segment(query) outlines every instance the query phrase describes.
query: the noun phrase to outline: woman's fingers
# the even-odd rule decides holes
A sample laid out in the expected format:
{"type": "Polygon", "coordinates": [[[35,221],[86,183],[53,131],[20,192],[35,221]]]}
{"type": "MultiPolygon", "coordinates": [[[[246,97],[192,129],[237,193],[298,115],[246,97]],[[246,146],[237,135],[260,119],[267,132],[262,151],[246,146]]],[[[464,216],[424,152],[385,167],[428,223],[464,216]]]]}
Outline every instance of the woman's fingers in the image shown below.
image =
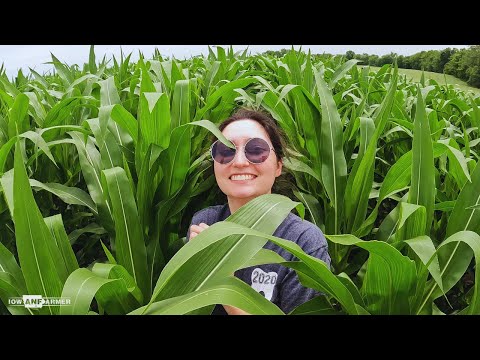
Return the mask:
{"type": "Polygon", "coordinates": [[[201,232],[209,227],[208,225],[204,223],[200,223],[199,225],[192,225],[190,228],[190,236],[189,240],[196,236],[201,232]]]}
{"type": "Polygon", "coordinates": [[[203,231],[205,229],[203,228],[198,225],[193,225],[190,227],[190,231],[193,232],[199,233],[203,231]]]}

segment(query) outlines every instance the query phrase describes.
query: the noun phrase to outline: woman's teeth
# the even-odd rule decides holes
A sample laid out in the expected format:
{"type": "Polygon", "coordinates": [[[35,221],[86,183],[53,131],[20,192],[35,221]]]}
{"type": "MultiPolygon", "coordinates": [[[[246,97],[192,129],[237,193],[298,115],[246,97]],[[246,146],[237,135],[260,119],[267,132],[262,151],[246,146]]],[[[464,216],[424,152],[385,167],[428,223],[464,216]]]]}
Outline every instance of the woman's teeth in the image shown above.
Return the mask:
{"type": "Polygon", "coordinates": [[[246,175],[233,175],[231,176],[231,180],[251,180],[257,177],[254,175],[248,174],[246,175]]]}

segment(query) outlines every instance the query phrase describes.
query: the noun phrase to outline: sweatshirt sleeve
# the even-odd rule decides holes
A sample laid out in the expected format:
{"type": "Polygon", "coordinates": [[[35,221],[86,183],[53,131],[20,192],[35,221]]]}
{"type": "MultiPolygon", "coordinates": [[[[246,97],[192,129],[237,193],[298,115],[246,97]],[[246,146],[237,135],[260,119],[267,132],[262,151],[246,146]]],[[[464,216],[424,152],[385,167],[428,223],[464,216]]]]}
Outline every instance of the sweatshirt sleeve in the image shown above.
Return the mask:
{"type": "MultiPolygon", "coordinates": [[[[316,290],[305,287],[300,283],[297,273],[293,269],[289,268],[287,274],[281,283],[280,292],[280,300],[279,305],[282,310],[287,314],[293,310],[298,306],[322,294],[316,290]]],[[[328,253],[328,246],[321,230],[315,227],[312,227],[306,231],[300,236],[308,238],[307,244],[318,244],[308,251],[304,248],[303,250],[308,254],[321,260],[326,263],[327,267],[330,267],[330,257],[328,253]]]]}

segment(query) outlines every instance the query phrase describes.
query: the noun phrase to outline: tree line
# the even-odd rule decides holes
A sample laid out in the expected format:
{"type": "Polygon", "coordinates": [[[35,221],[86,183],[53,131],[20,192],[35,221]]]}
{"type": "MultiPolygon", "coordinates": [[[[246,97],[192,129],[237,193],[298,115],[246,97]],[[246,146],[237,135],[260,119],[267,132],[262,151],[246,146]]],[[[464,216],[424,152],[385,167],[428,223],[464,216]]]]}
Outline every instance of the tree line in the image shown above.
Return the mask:
{"type": "MultiPolygon", "coordinates": [[[[361,60],[360,64],[380,67],[386,64],[391,64],[396,59],[399,68],[421,70],[452,75],[464,81],[469,85],[475,87],[480,88],[480,45],[473,45],[464,49],[448,48],[441,50],[433,50],[423,51],[409,56],[399,55],[393,52],[381,56],[367,53],[357,54],[350,50],[345,53],[345,56],[348,60],[355,59],[361,60]]],[[[267,51],[265,54],[281,57],[287,52],[286,48],[279,51],[267,51]]],[[[326,56],[332,54],[322,54],[326,56]]]]}

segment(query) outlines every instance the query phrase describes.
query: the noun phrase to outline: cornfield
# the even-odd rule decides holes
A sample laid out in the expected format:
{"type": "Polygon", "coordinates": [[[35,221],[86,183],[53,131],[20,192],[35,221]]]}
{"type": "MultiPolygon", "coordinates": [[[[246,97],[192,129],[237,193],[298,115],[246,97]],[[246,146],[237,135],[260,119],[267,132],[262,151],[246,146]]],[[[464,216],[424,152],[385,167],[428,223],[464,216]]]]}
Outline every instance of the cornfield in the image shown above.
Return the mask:
{"type": "Polygon", "coordinates": [[[292,50],[280,58],[221,48],[209,49],[209,55],[182,60],[164,58],[157,50],[150,59],[131,60],[131,54],[97,62],[92,45],[88,62],[82,66],[64,64],[52,54],[53,76],[32,72],[26,77],[20,72],[11,82],[0,69],[0,314],[210,314],[215,304],[233,305],[253,314],[284,314],[278,307],[231,274],[238,269],[256,264],[277,263],[295,269],[302,283],[325,294],[297,307],[291,314],[480,314],[477,274],[480,251],[480,173],[478,147],[480,140],[480,97],[432,80],[415,83],[399,75],[395,63],[373,71],[341,56],[318,55],[292,50]],[[184,240],[192,214],[221,200],[208,152],[213,137],[228,143],[216,126],[239,106],[265,110],[275,118],[289,139],[289,155],[284,162],[285,195],[271,194],[256,198],[230,216],[199,234],[192,243],[184,240]],[[271,235],[291,210],[320,227],[328,239],[332,265],[330,270],[323,262],[304,253],[296,244],[271,235]],[[27,294],[70,299],[68,306],[47,306],[36,309],[16,305],[10,300],[27,294]],[[292,263],[261,247],[270,240],[298,257],[292,263]]]}

